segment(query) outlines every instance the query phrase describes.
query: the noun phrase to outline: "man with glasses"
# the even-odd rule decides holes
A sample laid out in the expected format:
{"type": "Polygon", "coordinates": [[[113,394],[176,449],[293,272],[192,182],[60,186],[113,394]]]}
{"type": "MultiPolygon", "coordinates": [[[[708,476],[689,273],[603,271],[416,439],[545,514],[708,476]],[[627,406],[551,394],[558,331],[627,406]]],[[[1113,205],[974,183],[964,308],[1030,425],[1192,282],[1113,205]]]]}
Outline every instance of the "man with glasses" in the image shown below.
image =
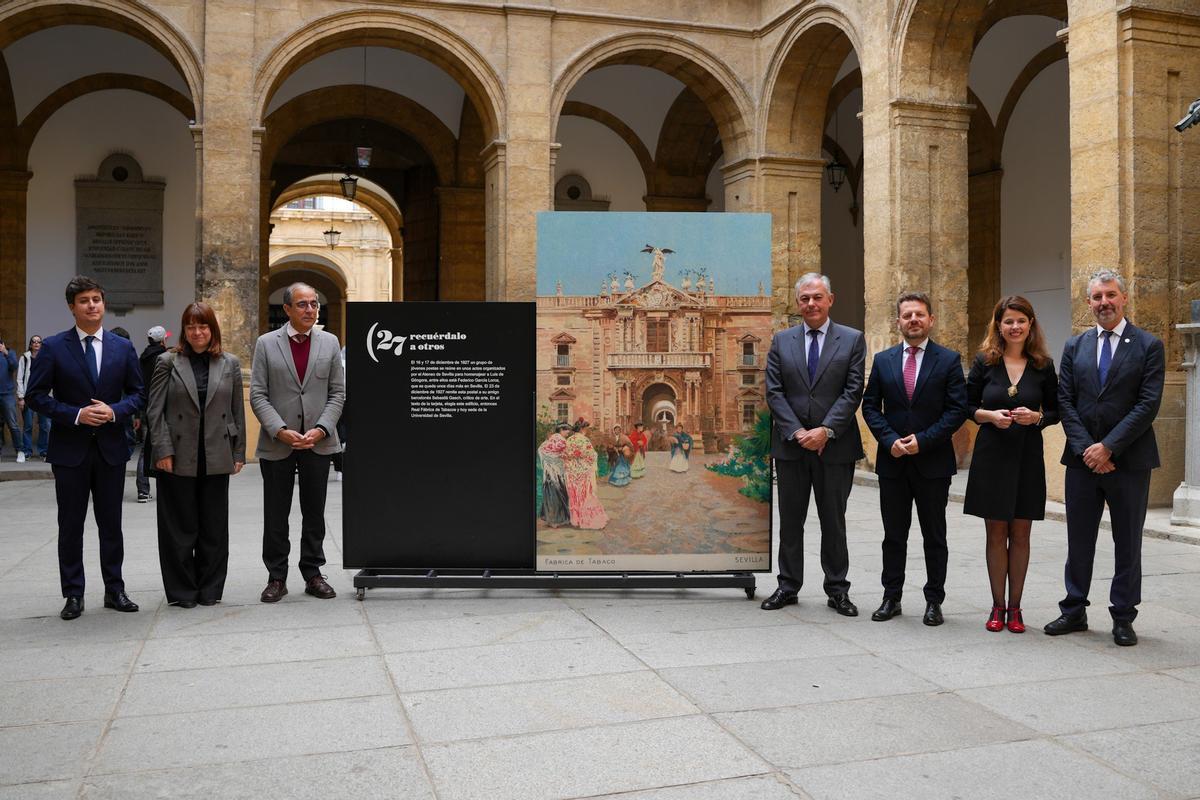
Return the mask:
{"type": "Polygon", "coordinates": [[[263,335],[257,340],[252,363],[250,404],[262,427],[257,448],[264,489],[264,525],[263,558],[269,581],[260,598],[262,602],[274,603],[288,593],[286,586],[290,548],[288,521],[297,472],[302,516],[299,569],[305,581],[305,593],[325,600],[337,596],[320,571],[325,562],[323,543],[325,535],[324,511],[331,456],[340,449],[336,428],[345,399],[344,374],[337,337],[314,328],[320,308],[315,289],[305,283],[295,283],[284,290],[283,307],[289,321],[284,327],[263,335]]]}
{"type": "Polygon", "coordinates": [[[16,392],[18,413],[22,416],[23,428],[22,452],[18,452],[18,463],[32,457],[45,456],[47,448],[50,426],[50,420],[47,415],[36,412],[25,403],[25,396],[34,361],[42,347],[42,337],[34,335],[30,338],[27,351],[18,359],[17,376],[17,388],[16,392]],[[33,424],[36,416],[38,432],[36,442],[33,436],[33,424]]]}

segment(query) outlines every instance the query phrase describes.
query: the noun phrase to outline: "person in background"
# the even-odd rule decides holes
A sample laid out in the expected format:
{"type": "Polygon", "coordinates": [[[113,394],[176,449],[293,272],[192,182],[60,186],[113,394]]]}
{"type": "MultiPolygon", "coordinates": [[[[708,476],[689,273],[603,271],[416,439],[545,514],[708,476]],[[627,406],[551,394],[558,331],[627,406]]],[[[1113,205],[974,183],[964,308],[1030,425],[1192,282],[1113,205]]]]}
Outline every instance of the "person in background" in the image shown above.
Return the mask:
{"type": "Polygon", "coordinates": [[[25,462],[23,440],[18,419],[16,374],[17,372],[17,358],[0,337],[0,453],[3,449],[3,429],[7,429],[10,435],[17,462],[25,462]]]}
{"type": "Polygon", "coordinates": [[[229,478],[244,467],[246,435],[240,361],[222,349],[220,327],[213,309],[201,301],[186,307],[181,318],[182,342],[157,360],[152,380],[148,418],[158,484],[157,520],[160,564],[168,603],[183,608],[217,604],[222,598],[229,558],[229,478]]]}
{"type": "MultiPolygon", "coordinates": [[[[124,427],[127,442],[131,456],[137,448],[142,419],[142,414],[138,413],[125,420],[124,427]]],[[[127,329],[120,326],[112,327],[112,333],[131,343],[131,337],[127,329]]],[[[141,409],[144,411],[147,394],[144,382],[141,409]]]]}
{"type": "Polygon", "coordinates": [[[640,421],[634,424],[634,429],[629,435],[634,454],[631,466],[631,477],[635,479],[643,477],[645,473],[645,460],[649,441],[645,431],[645,424],[640,421]]]}
{"type": "Polygon", "coordinates": [[[35,335],[30,337],[27,351],[18,359],[17,378],[17,409],[23,420],[23,448],[16,461],[21,462],[28,458],[40,456],[44,458],[47,450],[50,425],[50,419],[47,415],[34,412],[25,401],[25,397],[32,368],[33,361],[42,348],[42,337],[35,335]],[[37,438],[33,434],[33,424],[36,418],[37,425],[37,438]]]}
{"type": "Polygon", "coordinates": [[[674,432],[671,437],[669,468],[672,472],[682,473],[689,470],[690,453],[693,445],[693,439],[685,430],[683,424],[676,424],[674,432]]]}
{"type": "MultiPolygon", "coordinates": [[[[148,344],[139,356],[139,363],[143,376],[143,381],[147,395],[150,388],[157,360],[166,351],[165,340],[170,334],[161,326],[155,325],[147,331],[148,344]]],[[[138,460],[136,482],[138,503],[145,503],[152,499],[150,491],[149,476],[152,445],[152,433],[147,426],[148,414],[143,414],[143,437],[141,454],[138,460]]]]}

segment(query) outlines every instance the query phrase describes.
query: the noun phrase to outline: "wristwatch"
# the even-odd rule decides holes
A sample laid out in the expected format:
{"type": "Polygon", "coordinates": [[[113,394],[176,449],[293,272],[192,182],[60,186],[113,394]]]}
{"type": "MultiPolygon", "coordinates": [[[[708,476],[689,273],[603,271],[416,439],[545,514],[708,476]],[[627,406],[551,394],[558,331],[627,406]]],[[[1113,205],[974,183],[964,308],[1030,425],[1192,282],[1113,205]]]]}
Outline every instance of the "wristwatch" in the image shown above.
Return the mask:
{"type": "Polygon", "coordinates": [[[822,427],[826,434],[827,438],[831,440],[835,438],[835,434],[833,429],[828,426],[822,426],[822,427]]]}

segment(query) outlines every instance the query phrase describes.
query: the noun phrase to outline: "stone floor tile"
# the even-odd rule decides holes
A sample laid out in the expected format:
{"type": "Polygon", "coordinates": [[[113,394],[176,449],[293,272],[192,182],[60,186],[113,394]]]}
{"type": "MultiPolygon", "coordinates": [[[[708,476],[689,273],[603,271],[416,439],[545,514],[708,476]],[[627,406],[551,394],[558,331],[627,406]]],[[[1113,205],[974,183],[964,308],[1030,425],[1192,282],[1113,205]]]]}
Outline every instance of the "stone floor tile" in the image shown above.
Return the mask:
{"type": "Polygon", "coordinates": [[[706,712],[732,711],[812,704],[871,697],[937,691],[937,686],[872,654],[827,657],[821,656],[772,662],[673,668],[659,671],[662,677],[706,712]]]}
{"type": "MultiPolygon", "coordinates": [[[[5,649],[4,656],[0,661],[0,682],[39,679],[83,677],[106,675],[123,675],[128,672],[135,656],[142,647],[141,641],[77,643],[64,633],[63,638],[55,643],[38,646],[5,649]]],[[[66,625],[60,619],[54,621],[66,625]]]]}
{"type": "Polygon", "coordinates": [[[156,639],[147,642],[137,662],[137,671],[157,671],[237,666],[241,665],[368,655],[376,654],[376,645],[363,625],[339,627],[265,631],[156,639]]]}
{"type": "Polygon", "coordinates": [[[434,795],[413,747],[390,747],[385,748],[211,765],[197,767],[91,776],[83,782],[82,800],[212,800],[256,800],[260,798],[384,800],[432,800],[434,795]]]}
{"type": "MultiPolygon", "coordinates": [[[[1076,644],[1071,637],[1049,637],[1035,630],[1022,635],[977,633],[978,643],[962,644],[946,648],[931,648],[884,653],[884,657],[902,667],[947,689],[1000,685],[1010,685],[1043,680],[1050,676],[1062,678],[1090,676],[1135,671],[1136,667],[1108,652],[1101,652],[1076,644]]],[[[1074,638],[1089,634],[1073,634],[1074,638]]]]}
{"type": "MultiPolygon", "coordinates": [[[[1110,635],[1091,636],[1078,639],[1079,644],[1098,652],[1103,652],[1143,669],[1154,671],[1179,667],[1200,666],[1200,624],[1184,625],[1174,624],[1151,617],[1145,618],[1140,613],[1135,625],[1139,641],[1136,647],[1116,647],[1110,635]]],[[[1107,625],[1103,628],[1097,624],[1092,630],[1109,631],[1107,625]]]]}
{"type": "Polygon", "coordinates": [[[445,800],[545,800],[580,797],[758,774],[768,771],[767,765],[714,723],[703,716],[670,719],[505,738],[479,740],[424,746],[422,750],[441,798],[445,800]]]}
{"type": "Polygon", "coordinates": [[[999,687],[961,690],[958,694],[1043,733],[1055,735],[1078,733],[1200,717],[1200,684],[1189,683],[1170,676],[1150,673],[1128,674],[1064,679],[999,687]]]}
{"type": "Polygon", "coordinates": [[[791,786],[782,775],[765,775],[692,784],[613,795],[594,796],[588,800],[809,800],[808,796],[791,786]]]}
{"type": "Polygon", "coordinates": [[[502,736],[553,730],[578,728],[648,719],[696,714],[698,709],[652,672],[644,671],[497,686],[442,690],[405,695],[402,699],[417,736],[422,743],[502,736]]]}
{"type": "Polygon", "coordinates": [[[913,755],[856,763],[851,766],[824,766],[788,772],[793,781],[815,800],[936,800],[968,797],[972,800],[1013,800],[1017,798],[1053,798],[1057,800],[1096,800],[1100,798],[1120,798],[1124,800],[1163,800],[1151,786],[1124,776],[1088,757],[1050,742],[1035,740],[1000,744],[931,754],[913,755]],[[1003,769],[996,765],[1019,765],[1019,768],[1003,769]]]}
{"type": "MultiPolygon", "coordinates": [[[[861,654],[863,649],[833,635],[824,628],[801,624],[792,624],[751,628],[632,634],[616,638],[630,651],[654,669],[719,664],[785,660],[817,655],[831,656],[861,654]]],[[[848,620],[847,625],[862,624],[859,620],[848,620]]]]}
{"type": "Polygon", "coordinates": [[[700,612],[693,604],[678,604],[641,605],[634,607],[611,606],[606,608],[589,608],[584,612],[594,623],[618,638],[647,634],[704,630],[752,628],[794,624],[797,619],[787,614],[763,612],[757,603],[748,602],[743,599],[731,598],[723,602],[707,603],[700,612]]]}
{"type": "Polygon", "coordinates": [[[450,591],[377,589],[369,591],[361,606],[372,625],[423,620],[452,619],[531,612],[559,611],[568,607],[564,601],[544,591],[522,590],[481,592],[477,591],[450,591]]]}
{"type": "Polygon", "coordinates": [[[393,691],[380,656],[365,656],[354,658],[332,658],[321,660],[158,672],[141,672],[131,675],[116,714],[125,717],[177,712],[195,712],[214,709],[270,705],[389,694],[393,691]]]}
{"type": "MultiPolygon", "coordinates": [[[[8,647],[18,648],[37,647],[60,643],[67,636],[80,644],[138,640],[145,639],[154,623],[155,611],[153,606],[137,613],[123,613],[103,609],[102,599],[97,598],[94,605],[85,601],[85,614],[76,620],[65,622],[58,617],[63,602],[58,599],[53,607],[43,609],[45,615],[31,618],[0,620],[0,640],[8,647]]],[[[141,602],[141,598],[130,595],[135,602],[141,602]]]]}
{"type": "Polygon", "coordinates": [[[622,648],[608,639],[594,638],[500,645],[387,655],[386,660],[398,691],[403,693],[427,690],[555,679],[575,676],[638,671],[646,667],[622,648]]]}
{"type": "Polygon", "coordinates": [[[1181,721],[1116,729],[1063,737],[1059,741],[1088,752],[1126,774],[1151,783],[1165,790],[1190,798],[1200,795],[1200,718],[1181,721]]]}
{"type": "Polygon", "coordinates": [[[384,652],[407,652],[561,639],[577,639],[603,636],[604,632],[580,613],[570,609],[562,608],[550,611],[539,611],[499,614],[454,619],[422,620],[373,624],[374,632],[384,652]]]}
{"type": "Polygon", "coordinates": [[[198,606],[192,609],[183,609],[172,606],[165,607],[159,615],[151,636],[156,639],[184,636],[287,630],[291,629],[361,625],[363,620],[360,605],[351,598],[342,596],[330,601],[324,601],[304,595],[302,585],[297,584],[290,587],[290,594],[277,604],[259,603],[256,592],[252,602],[224,602],[210,607],[198,606]]]}
{"type": "Polygon", "coordinates": [[[0,727],[20,726],[49,723],[106,720],[110,717],[126,680],[126,674],[37,680],[0,683],[0,727]]]}
{"type": "Polygon", "coordinates": [[[891,757],[899,755],[946,750],[1027,738],[1033,734],[1031,730],[959,697],[943,693],[871,698],[818,705],[716,714],[718,720],[767,761],[779,767],[802,767],[891,757]]]}
{"type": "Polygon", "coordinates": [[[6,785],[67,779],[82,777],[89,757],[94,751],[104,729],[105,722],[92,721],[86,722],[0,728],[0,785],[6,785]]]}
{"type": "Polygon", "coordinates": [[[80,790],[80,780],[67,780],[32,783],[27,783],[9,786],[0,786],[0,800],[76,800],[80,790]]]}
{"type": "Polygon", "coordinates": [[[365,749],[395,747],[410,743],[399,704],[395,697],[369,697],[282,705],[115,719],[107,733],[91,775],[127,772],[132,768],[141,770],[162,769],[365,749]]]}

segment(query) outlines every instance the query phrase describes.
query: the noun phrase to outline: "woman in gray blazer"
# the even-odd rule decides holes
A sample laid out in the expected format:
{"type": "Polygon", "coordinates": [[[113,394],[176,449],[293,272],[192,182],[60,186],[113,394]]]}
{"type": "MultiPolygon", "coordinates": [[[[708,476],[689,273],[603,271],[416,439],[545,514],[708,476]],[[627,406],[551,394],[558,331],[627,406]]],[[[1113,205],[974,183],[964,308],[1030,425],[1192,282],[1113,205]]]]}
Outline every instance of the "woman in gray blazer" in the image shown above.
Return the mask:
{"type": "Polygon", "coordinates": [[[220,328],[212,307],[197,301],[184,310],[181,323],[184,335],[178,346],[158,357],[150,388],[148,412],[153,461],[157,474],[157,508],[160,563],[168,602],[182,608],[217,604],[221,599],[227,572],[229,548],[228,519],[229,475],[239,473],[244,464],[246,435],[241,367],[237,357],[222,351],[220,328]]]}

